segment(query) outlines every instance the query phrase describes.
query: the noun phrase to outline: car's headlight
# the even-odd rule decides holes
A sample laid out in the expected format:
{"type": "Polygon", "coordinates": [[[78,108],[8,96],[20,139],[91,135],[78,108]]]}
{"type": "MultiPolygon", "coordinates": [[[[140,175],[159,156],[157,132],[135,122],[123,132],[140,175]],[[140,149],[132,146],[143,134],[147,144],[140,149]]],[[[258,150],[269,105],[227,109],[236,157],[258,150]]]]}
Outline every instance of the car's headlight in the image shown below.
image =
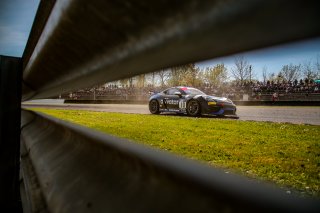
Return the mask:
{"type": "Polygon", "coordinates": [[[216,105],[218,103],[214,101],[209,101],[207,102],[209,106],[212,105],[216,105]]]}

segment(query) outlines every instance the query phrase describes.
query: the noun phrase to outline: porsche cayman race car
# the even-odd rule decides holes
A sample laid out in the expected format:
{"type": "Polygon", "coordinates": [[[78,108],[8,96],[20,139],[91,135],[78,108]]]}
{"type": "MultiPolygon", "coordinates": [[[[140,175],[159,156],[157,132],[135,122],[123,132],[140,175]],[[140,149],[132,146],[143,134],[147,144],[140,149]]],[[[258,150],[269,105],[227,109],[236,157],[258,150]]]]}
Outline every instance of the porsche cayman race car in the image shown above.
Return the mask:
{"type": "Polygon", "coordinates": [[[149,109],[152,114],[158,114],[162,112],[173,112],[187,114],[190,116],[209,115],[223,116],[228,115],[236,116],[236,105],[229,99],[223,97],[219,97],[207,95],[203,92],[195,88],[189,87],[173,87],[160,92],[155,94],[150,97],[149,102],[149,109]]]}

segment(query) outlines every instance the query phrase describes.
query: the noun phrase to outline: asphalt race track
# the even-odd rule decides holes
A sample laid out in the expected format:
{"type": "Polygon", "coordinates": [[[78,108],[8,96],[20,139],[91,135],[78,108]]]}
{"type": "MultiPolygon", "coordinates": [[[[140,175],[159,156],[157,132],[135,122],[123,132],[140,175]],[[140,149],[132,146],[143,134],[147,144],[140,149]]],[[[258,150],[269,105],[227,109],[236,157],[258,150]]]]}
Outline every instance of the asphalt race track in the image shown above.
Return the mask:
{"type": "MultiPolygon", "coordinates": [[[[239,116],[239,120],[266,121],[275,122],[291,123],[300,124],[305,124],[320,125],[320,107],[303,107],[269,106],[237,106],[237,115],[239,116]]],[[[49,101],[33,101],[31,102],[23,103],[23,108],[29,108],[33,107],[42,108],[69,109],[76,109],[97,111],[114,112],[128,113],[143,114],[150,114],[149,110],[147,105],[137,105],[115,104],[66,104],[49,101]]],[[[212,117],[212,119],[217,119],[216,117],[212,117]]]]}

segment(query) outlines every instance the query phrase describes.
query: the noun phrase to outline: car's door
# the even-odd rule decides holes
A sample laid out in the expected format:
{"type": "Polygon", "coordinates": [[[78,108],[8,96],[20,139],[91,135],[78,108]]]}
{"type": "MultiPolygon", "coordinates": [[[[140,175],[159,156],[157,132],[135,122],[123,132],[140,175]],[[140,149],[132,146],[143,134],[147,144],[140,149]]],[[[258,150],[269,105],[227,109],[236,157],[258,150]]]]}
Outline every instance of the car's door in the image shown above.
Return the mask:
{"type": "Polygon", "coordinates": [[[164,97],[164,105],[165,105],[167,109],[174,111],[179,111],[179,101],[180,97],[174,93],[179,92],[179,90],[175,88],[171,88],[167,90],[164,97]]]}

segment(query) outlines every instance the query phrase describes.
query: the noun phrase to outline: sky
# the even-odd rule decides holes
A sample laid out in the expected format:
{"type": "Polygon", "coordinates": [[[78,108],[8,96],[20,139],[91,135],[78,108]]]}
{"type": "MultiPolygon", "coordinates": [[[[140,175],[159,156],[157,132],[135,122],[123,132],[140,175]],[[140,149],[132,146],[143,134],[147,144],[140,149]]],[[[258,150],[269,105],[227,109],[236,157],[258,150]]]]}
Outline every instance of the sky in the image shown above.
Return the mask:
{"type": "Polygon", "coordinates": [[[236,55],[204,61],[197,63],[198,67],[204,68],[210,66],[214,66],[215,64],[222,63],[226,66],[228,70],[232,69],[235,65],[234,61],[236,57],[240,55],[244,57],[252,67],[253,71],[258,79],[262,80],[262,73],[263,67],[266,67],[268,73],[273,73],[278,74],[282,67],[290,64],[297,65],[302,64],[309,63],[313,66],[317,59],[320,63],[320,38],[313,38],[315,39],[310,39],[292,43],[283,45],[266,48],[252,51],[246,52],[236,55]]]}
{"type": "MultiPolygon", "coordinates": [[[[34,18],[39,2],[39,0],[0,0],[0,55],[21,57],[27,42],[34,18]]],[[[268,73],[277,73],[281,70],[282,66],[291,63],[295,65],[302,64],[310,62],[312,64],[318,59],[320,62],[320,38],[308,40],[260,50],[241,53],[252,66],[253,71],[256,75],[257,78],[261,79],[262,71],[263,67],[266,67],[268,73]]],[[[197,63],[197,66],[203,68],[213,66],[218,63],[224,63],[229,71],[234,65],[234,59],[236,55],[215,59],[213,60],[209,60],[197,63]]]]}
{"type": "Polygon", "coordinates": [[[12,56],[21,57],[27,42],[37,8],[39,4],[39,0],[0,0],[0,55],[12,56]]]}

